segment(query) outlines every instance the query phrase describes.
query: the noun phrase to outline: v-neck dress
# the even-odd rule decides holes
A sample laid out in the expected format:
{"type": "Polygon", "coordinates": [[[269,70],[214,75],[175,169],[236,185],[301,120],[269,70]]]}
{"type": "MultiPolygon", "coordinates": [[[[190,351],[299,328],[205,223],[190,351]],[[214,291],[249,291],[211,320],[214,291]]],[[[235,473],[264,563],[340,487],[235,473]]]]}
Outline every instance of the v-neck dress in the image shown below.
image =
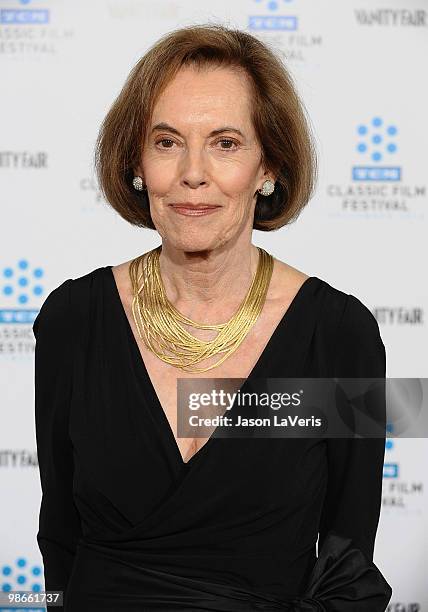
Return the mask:
{"type": "MultiPolygon", "coordinates": [[[[63,592],[64,608],[48,606],[48,610],[72,612],[137,612],[153,610],[176,611],[297,611],[384,612],[393,590],[372,560],[379,518],[385,441],[381,438],[229,438],[213,436],[186,464],[183,459],[147,371],[120,297],[111,266],[104,266],[76,279],[67,279],[47,296],[34,322],[35,348],[35,426],[42,493],[37,540],[43,559],[46,590],[63,592]]],[[[254,379],[266,377],[385,377],[386,354],[375,317],[357,297],[339,290],[314,275],[306,279],[274,331],[242,389],[254,379]]]]}

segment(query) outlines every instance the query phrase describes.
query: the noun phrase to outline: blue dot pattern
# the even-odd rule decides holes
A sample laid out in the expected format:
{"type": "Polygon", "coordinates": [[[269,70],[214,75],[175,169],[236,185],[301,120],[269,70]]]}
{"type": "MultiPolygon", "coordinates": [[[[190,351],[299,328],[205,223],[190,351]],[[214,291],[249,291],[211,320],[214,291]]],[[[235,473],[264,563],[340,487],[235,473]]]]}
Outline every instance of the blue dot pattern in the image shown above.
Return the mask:
{"type": "Polygon", "coordinates": [[[36,565],[28,566],[28,560],[24,557],[18,557],[13,565],[2,565],[0,572],[4,579],[0,581],[0,591],[5,592],[9,592],[15,590],[31,590],[37,592],[42,591],[44,586],[42,582],[43,575],[41,566],[36,565]],[[34,577],[39,577],[41,581],[29,583],[29,579],[34,580],[34,577]]]}
{"type": "Polygon", "coordinates": [[[3,278],[6,282],[2,286],[1,291],[3,296],[9,298],[14,297],[18,305],[26,305],[29,301],[30,297],[34,297],[39,298],[43,293],[44,289],[40,282],[44,275],[43,269],[39,267],[32,269],[28,261],[23,258],[17,262],[15,269],[10,266],[4,267],[2,271],[3,278]]]}
{"type": "Polygon", "coordinates": [[[378,116],[372,118],[368,125],[364,124],[359,124],[356,130],[359,137],[367,137],[358,141],[356,147],[357,152],[361,154],[368,154],[373,162],[378,162],[382,161],[385,155],[397,153],[397,143],[389,140],[398,134],[396,125],[389,125],[385,126],[382,118],[378,116]]]}

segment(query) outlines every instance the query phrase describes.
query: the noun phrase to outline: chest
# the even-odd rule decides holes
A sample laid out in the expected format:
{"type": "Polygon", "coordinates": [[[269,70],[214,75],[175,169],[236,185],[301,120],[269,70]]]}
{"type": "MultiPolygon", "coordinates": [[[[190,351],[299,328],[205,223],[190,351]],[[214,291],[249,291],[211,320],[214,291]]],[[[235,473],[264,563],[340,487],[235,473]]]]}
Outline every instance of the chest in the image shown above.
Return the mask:
{"type": "MultiPolygon", "coordinates": [[[[214,428],[204,428],[205,436],[193,437],[185,434],[185,422],[184,429],[180,429],[180,438],[178,434],[178,407],[177,392],[179,379],[203,379],[222,378],[228,380],[227,387],[228,392],[236,392],[240,385],[240,380],[235,381],[230,379],[247,379],[264,352],[284,314],[284,303],[281,308],[274,305],[266,309],[256,322],[244,340],[232,354],[221,364],[208,371],[199,373],[192,373],[181,370],[163,361],[148,348],[139,336],[133,317],[127,308],[127,317],[147,373],[148,377],[159,402],[159,408],[163,411],[183,460],[187,462],[193,455],[197,453],[208,440],[214,428]]],[[[197,367],[207,367],[218,362],[223,355],[219,353],[197,364],[197,367]]],[[[203,392],[208,392],[212,387],[208,380],[207,386],[202,388],[203,392]]],[[[210,331],[209,336],[205,335],[205,339],[214,337],[217,332],[210,331]]]]}

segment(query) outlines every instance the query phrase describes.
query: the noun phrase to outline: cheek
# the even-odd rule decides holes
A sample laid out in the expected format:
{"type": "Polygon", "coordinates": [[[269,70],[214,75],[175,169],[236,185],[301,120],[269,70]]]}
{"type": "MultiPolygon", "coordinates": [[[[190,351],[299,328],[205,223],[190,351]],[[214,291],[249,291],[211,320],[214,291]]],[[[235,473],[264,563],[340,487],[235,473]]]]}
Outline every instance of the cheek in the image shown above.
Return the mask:
{"type": "Polygon", "coordinates": [[[174,176],[174,171],[161,163],[151,163],[146,165],[145,174],[147,180],[150,184],[150,187],[153,192],[160,194],[162,194],[167,191],[170,187],[171,182],[174,176]]]}
{"type": "Polygon", "coordinates": [[[168,218],[168,212],[163,204],[163,196],[155,193],[150,193],[150,210],[152,219],[154,223],[157,228],[163,227],[168,218]]]}
{"type": "Polygon", "coordinates": [[[236,166],[231,165],[223,168],[218,173],[218,181],[221,186],[224,186],[225,191],[237,194],[248,192],[252,190],[254,183],[254,174],[248,166],[248,164],[239,164],[236,166]]]}

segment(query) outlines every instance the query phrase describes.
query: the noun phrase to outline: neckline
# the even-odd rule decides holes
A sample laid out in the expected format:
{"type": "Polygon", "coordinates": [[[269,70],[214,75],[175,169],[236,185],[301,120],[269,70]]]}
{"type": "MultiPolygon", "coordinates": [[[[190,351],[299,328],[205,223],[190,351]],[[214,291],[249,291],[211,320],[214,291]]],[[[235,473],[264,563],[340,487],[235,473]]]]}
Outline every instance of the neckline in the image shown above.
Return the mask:
{"type": "MultiPolygon", "coordinates": [[[[215,428],[207,441],[197,452],[192,455],[188,461],[184,461],[173,432],[149,374],[137,341],[127,316],[112,269],[112,265],[103,267],[109,277],[112,284],[113,293],[122,318],[126,328],[132,349],[134,352],[137,363],[147,384],[154,403],[157,406],[155,411],[162,423],[165,430],[166,434],[170,440],[179,464],[182,469],[189,468],[201,458],[207,451],[206,449],[216,440],[215,433],[218,428],[215,428]]],[[[255,378],[257,373],[268,358],[269,354],[284,328],[286,323],[299,304],[308,288],[314,280],[320,280],[315,276],[309,276],[301,285],[286,310],[277,324],[248,376],[239,388],[240,392],[250,382],[255,378]]]]}

